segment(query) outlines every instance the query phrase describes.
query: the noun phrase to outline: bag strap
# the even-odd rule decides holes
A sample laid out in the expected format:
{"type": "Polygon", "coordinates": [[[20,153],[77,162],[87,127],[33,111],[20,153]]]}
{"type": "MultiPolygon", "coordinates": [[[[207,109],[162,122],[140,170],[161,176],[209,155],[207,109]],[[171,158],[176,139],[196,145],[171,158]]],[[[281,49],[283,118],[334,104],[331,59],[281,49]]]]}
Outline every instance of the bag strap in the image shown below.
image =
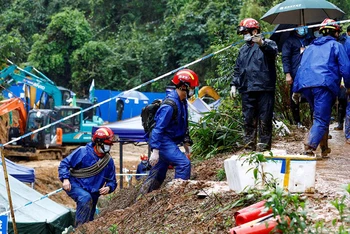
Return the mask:
{"type": "Polygon", "coordinates": [[[99,173],[107,166],[111,157],[109,153],[107,153],[104,157],[96,162],[96,163],[89,167],[78,169],[77,170],[72,168],[70,170],[70,174],[75,177],[78,178],[84,178],[91,177],[98,174],[99,173]]]}

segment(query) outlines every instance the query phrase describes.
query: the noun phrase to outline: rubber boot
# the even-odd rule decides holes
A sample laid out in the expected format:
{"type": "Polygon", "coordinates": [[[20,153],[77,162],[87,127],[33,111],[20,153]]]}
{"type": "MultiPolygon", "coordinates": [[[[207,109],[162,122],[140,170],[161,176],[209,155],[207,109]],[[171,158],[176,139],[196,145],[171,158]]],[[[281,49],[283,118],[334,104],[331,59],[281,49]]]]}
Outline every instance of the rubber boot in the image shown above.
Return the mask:
{"type": "Polygon", "coordinates": [[[321,156],[323,157],[327,157],[330,152],[331,154],[331,150],[328,146],[329,132],[329,130],[323,135],[323,139],[322,137],[320,144],[321,152],[321,156]]]}
{"type": "Polygon", "coordinates": [[[304,150],[303,154],[309,156],[315,156],[315,154],[316,153],[312,152],[316,150],[310,146],[306,144],[304,146],[304,150]]]}

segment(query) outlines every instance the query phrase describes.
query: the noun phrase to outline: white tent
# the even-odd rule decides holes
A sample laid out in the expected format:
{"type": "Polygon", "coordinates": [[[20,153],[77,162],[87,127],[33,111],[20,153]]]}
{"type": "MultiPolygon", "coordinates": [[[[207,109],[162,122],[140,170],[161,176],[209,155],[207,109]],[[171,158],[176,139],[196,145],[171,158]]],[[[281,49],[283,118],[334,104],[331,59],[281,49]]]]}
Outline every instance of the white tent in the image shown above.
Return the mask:
{"type": "MultiPolygon", "coordinates": [[[[45,199],[43,195],[9,175],[9,180],[11,192],[11,197],[15,212],[15,218],[18,232],[27,234],[62,233],[62,231],[73,223],[73,218],[70,210],[46,197],[45,199]],[[31,201],[39,200],[41,197],[43,199],[37,202],[27,205],[31,201]]],[[[4,177],[3,168],[4,167],[0,166],[0,214],[6,212],[9,208],[7,191],[4,177]]],[[[13,233],[10,215],[9,213],[9,233],[13,233]]]]}

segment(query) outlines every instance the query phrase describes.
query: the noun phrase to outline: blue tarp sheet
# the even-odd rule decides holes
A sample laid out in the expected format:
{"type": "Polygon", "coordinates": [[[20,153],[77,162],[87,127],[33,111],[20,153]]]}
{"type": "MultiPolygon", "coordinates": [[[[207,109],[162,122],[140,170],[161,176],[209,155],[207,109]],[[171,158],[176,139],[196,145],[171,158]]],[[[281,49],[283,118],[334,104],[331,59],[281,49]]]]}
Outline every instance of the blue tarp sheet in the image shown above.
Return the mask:
{"type": "MultiPolygon", "coordinates": [[[[120,140],[122,141],[137,142],[146,142],[144,129],[143,129],[140,115],[132,118],[104,125],[102,126],[106,126],[110,128],[114,133],[118,135],[120,140]]],[[[93,128],[92,132],[94,133],[99,127],[98,126],[93,128]]]]}
{"type": "MultiPolygon", "coordinates": [[[[6,165],[8,174],[12,176],[22,182],[29,183],[34,183],[35,179],[35,170],[32,168],[31,168],[17,164],[5,158],[6,165]]],[[[2,164],[0,161],[0,165],[2,165],[2,164]]]]}

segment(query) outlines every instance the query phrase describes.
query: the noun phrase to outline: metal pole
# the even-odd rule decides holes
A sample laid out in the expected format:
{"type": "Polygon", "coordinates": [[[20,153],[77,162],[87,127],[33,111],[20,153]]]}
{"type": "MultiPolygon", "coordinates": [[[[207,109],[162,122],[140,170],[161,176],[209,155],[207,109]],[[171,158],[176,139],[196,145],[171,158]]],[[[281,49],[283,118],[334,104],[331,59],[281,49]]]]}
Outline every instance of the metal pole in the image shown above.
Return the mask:
{"type": "Polygon", "coordinates": [[[6,183],[6,187],[8,196],[8,200],[10,208],[12,221],[13,228],[14,234],[18,234],[18,233],[15,220],[14,209],[13,209],[11,193],[8,177],[6,164],[4,155],[3,154],[3,148],[0,148],[0,152],[1,156],[3,169],[5,182],[6,183]]]}
{"type": "MultiPolygon", "coordinates": [[[[119,150],[120,154],[120,174],[123,174],[123,143],[122,141],[119,142],[120,144],[119,143],[120,147],[120,152],[119,150]]],[[[123,187],[123,175],[120,175],[120,189],[124,188],[123,187]]]]}

